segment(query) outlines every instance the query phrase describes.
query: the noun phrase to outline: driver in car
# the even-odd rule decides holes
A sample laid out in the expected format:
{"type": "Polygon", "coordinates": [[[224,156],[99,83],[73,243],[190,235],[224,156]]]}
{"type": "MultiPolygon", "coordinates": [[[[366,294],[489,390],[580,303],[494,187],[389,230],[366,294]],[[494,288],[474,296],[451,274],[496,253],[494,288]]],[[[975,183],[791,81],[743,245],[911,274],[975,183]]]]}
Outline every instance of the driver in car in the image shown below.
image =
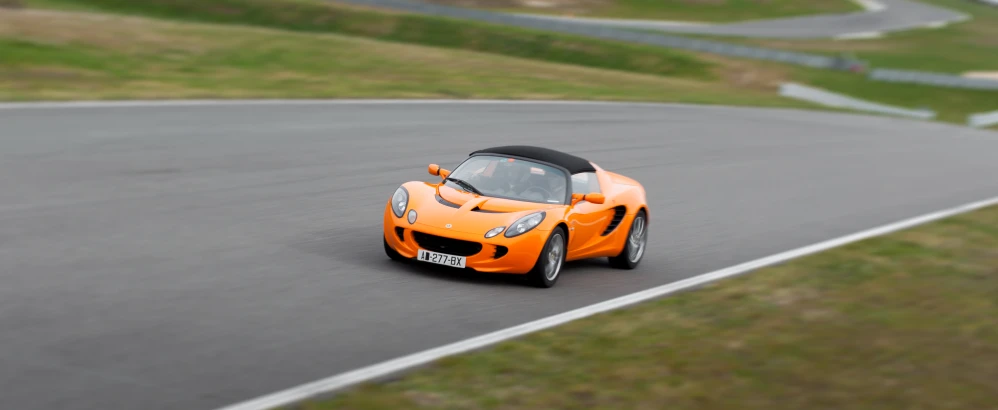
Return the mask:
{"type": "Polygon", "coordinates": [[[530,186],[529,182],[530,172],[528,165],[514,161],[515,162],[502,162],[497,170],[494,179],[498,184],[501,191],[508,195],[520,196],[530,186]]]}
{"type": "MultiPolygon", "coordinates": [[[[496,164],[495,169],[490,173],[486,170],[474,178],[480,187],[488,191],[512,197],[528,198],[539,201],[550,200],[549,195],[559,195],[555,192],[560,190],[562,197],[564,194],[564,181],[559,184],[551,179],[561,180],[557,176],[547,175],[535,179],[530,166],[522,162],[511,162],[503,161],[496,164]]],[[[554,198],[562,198],[557,196],[554,198]]]]}

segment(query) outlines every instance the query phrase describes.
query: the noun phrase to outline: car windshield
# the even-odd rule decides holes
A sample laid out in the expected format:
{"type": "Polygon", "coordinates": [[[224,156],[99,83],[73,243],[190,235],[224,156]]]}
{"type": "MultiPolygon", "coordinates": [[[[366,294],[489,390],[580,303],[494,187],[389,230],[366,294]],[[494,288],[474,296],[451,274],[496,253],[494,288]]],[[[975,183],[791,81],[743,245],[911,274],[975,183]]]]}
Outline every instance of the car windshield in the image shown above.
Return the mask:
{"type": "Polygon", "coordinates": [[[461,190],[474,192],[476,190],[482,195],[529,202],[550,203],[563,204],[566,198],[567,177],[564,171],[554,167],[530,161],[497,156],[480,155],[469,158],[449,175],[445,184],[450,187],[461,190]]]}

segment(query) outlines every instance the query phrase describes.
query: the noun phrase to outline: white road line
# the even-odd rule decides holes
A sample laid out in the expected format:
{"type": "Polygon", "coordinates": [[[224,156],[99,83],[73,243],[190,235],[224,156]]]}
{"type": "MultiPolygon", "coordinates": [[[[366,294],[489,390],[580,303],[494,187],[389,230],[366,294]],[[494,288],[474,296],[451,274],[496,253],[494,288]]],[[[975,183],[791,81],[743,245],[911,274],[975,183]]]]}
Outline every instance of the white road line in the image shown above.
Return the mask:
{"type": "MultiPolygon", "coordinates": [[[[46,102],[0,103],[0,110],[46,109],[95,108],[144,108],[167,107],[216,106],[300,105],[393,105],[416,104],[469,104],[542,105],[576,105],[674,107],[697,108],[763,108],[748,106],[733,106],[718,104],[705,104],[654,102],[604,101],[596,100],[524,100],[460,99],[240,99],[226,100],[123,100],[101,101],[56,101],[46,102]]],[[[780,108],[765,108],[778,110],[780,108]]]]}
{"type": "Polygon", "coordinates": [[[851,0],[861,6],[865,11],[870,12],[878,12],[887,9],[886,5],[875,0],[851,0]]]}
{"type": "Polygon", "coordinates": [[[566,16],[546,15],[526,13],[510,13],[513,15],[541,20],[562,21],[569,21],[593,23],[599,23],[608,25],[627,26],[640,26],[679,27],[692,27],[713,25],[712,23],[697,21],[656,20],[638,19],[626,19],[604,18],[586,17],[566,16]]]}
{"type": "Polygon", "coordinates": [[[901,230],[955,215],[998,204],[998,197],[988,199],[912,218],[766,257],[738,265],[664,285],[502,330],[365,367],[226,407],[218,410],[267,410],[301,401],[322,394],[326,394],[356,384],[365,382],[443,358],[483,347],[587,317],[658,297],[695,286],[744,273],[760,268],[855,242],[901,230]]]}
{"type": "Polygon", "coordinates": [[[834,39],[841,40],[864,39],[872,39],[879,38],[883,36],[883,32],[861,32],[857,33],[852,33],[835,36],[834,39]]]}
{"type": "MultiPolygon", "coordinates": [[[[534,100],[458,99],[236,99],[228,100],[222,99],[188,100],[179,99],[175,100],[118,100],[26,102],[20,103],[10,102],[6,103],[0,102],[0,112],[5,110],[84,109],[117,108],[149,108],[209,106],[224,107],[283,105],[289,106],[358,105],[414,105],[418,104],[439,105],[544,105],[672,108],[727,111],[734,110],[742,112],[751,111],[763,111],[771,113],[808,113],[834,116],[871,117],[870,114],[859,112],[847,113],[815,109],[788,107],[762,107],[758,106],[694,103],[590,100],[534,100]]],[[[941,126],[951,126],[944,123],[932,123],[941,126]]],[[[872,117],[880,120],[885,117],[872,117]]]]}

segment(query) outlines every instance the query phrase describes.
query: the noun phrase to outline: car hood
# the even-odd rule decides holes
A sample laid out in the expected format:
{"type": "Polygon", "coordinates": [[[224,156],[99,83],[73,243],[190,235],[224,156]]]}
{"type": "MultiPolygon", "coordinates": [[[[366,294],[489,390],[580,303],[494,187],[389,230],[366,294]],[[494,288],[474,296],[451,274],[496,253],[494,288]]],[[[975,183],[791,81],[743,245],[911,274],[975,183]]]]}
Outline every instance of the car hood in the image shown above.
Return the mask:
{"type": "Polygon", "coordinates": [[[500,226],[508,226],[518,219],[533,212],[557,208],[562,205],[556,205],[525,202],[492,197],[478,196],[444,186],[440,186],[427,192],[421,199],[417,209],[418,215],[416,224],[443,228],[450,224],[453,231],[468,233],[484,233],[493,228],[500,226]]]}

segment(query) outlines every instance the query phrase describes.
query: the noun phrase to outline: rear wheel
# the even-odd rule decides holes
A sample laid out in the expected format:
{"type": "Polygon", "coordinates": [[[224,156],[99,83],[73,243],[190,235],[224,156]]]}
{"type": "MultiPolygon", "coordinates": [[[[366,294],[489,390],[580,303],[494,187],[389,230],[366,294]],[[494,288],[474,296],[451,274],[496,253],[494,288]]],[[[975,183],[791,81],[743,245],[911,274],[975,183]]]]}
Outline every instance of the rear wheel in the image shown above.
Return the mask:
{"type": "Polygon", "coordinates": [[[562,267],[564,263],[566,254],[566,247],[565,232],[562,227],[555,228],[541,252],[533,269],[528,274],[527,280],[534,286],[544,288],[550,288],[558,281],[562,267]]]}
{"type": "Polygon", "coordinates": [[[625,239],[625,245],[621,253],[616,256],[608,258],[612,267],[620,269],[633,269],[638,266],[645,252],[647,240],[647,219],[645,211],[641,210],[635,217],[631,225],[628,235],[625,239]]]}

